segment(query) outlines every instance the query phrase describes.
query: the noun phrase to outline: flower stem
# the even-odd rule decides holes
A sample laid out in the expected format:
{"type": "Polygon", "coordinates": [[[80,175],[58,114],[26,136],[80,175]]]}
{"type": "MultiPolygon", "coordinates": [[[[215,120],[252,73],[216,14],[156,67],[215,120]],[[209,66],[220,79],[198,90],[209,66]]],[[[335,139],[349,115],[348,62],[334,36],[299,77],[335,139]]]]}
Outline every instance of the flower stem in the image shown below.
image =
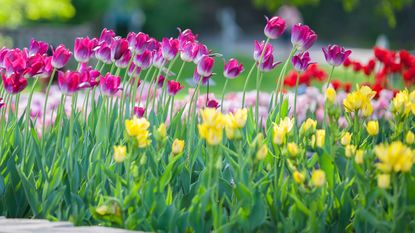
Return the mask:
{"type": "Polygon", "coordinates": [[[252,73],[256,65],[255,61],[251,68],[246,78],[243,90],[242,101],[242,108],[244,108],[245,104],[245,98],[247,86],[252,73]]]}
{"type": "Polygon", "coordinates": [[[220,109],[222,113],[223,109],[223,104],[224,100],[225,92],[226,91],[229,80],[227,77],[226,79],[223,90],[222,90],[221,105],[220,104],[221,109],[220,109]]]}
{"type": "MultiPolygon", "coordinates": [[[[280,110],[282,103],[282,98],[283,82],[283,78],[285,75],[288,64],[292,57],[295,53],[297,50],[296,48],[292,48],[292,49],[288,57],[285,62],[283,67],[281,71],[277,81],[277,85],[275,93],[275,104],[277,104],[278,98],[279,97],[280,97],[279,110],[280,110]]],[[[280,115],[280,111],[279,111],[278,115],[280,115]]],[[[272,97],[271,100],[272,101],[272,97]]],[[[274,103],[270,103],[272,104],[274,103]]]]}

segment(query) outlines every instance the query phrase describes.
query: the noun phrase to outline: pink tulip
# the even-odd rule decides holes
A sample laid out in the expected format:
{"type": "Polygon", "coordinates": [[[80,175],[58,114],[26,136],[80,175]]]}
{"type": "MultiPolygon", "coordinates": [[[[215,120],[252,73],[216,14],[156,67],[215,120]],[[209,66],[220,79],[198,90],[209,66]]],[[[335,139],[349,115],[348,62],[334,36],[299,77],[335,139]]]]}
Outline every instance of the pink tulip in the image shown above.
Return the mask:
{"type": "Polygon", "coordinates": [[[182,45],[180,52],[180,56],[183,61],[188,62],[192,62],[196,57],[198,52],[196,47],[197,45],[192,42],[189,41],[182,45]]]}
{"type": "Polygon", "coordinates": [[[197,65],[197,70],[198,74],[204,77],[207,77],[212,75],[212,73],[214,62],[214,58],[210,57],[207,55],[206,55],[202,57],[197,65]]]}
{"type": "Polygon", "coordinates": [[[95,48],[95,55],[96,59],[97,59],[102,62],[106,64],[110,64],[112,63],[111,56],[111,49],[109,45],[106,43],[104,42],[95,48]]]}
{"type": "Polygon", "coordinates": [[[254,42],[254,50],[253,57],[256,62],[259,63],[261,58],[262,53],[263,53],[263,57],[262,60],[265,60],[265,58],[271,55],[272,55],[273,51],[273,47],[271,44],[267,44],[265,50],[265,52],[263,52],[265,44],[265,43],[263,40],[260,44],[256,39],[254,42]]]}
{"type": "Polygon", "coordinates": [[[193,60],[194,63],[197,64],[198,64],[202,57],[209,54],[209,51],[206,45],[199,43],[195,43],[193,48],[196,52],[197,50],[195,58],[193,60]]]}
{"type": "Polygon", "coordinates": [[[117,61],[123,58],[125,53],[130,53],[128,41],[126,39],[122,38],[115,38],[111,44],[110,46],[111,50],[111,58],[113,62],[117,61]]]}
{"type": "Polygon", "coordinates": [[[162,41],[161,48],[162,54],[165,59],[169,61],[173,59],[176,55],[178,52],[179,46],[179,42],[177,39],[169,38],[171,39],[163,38],[162,41]]]}
{"type": "Polygon", "coordinates": [[[134,63],[132,63],[129,68],[128,73],[129,76],[135,78],[133,77],[138,77],[141,71],[141,68],[136,66],[134,63]]]}
{"type": "Polygon", "coordinates": [[[189,42],[192,43],[194,43],[197,39],[198,35],[192,34],[194,33],[190,30],[192,29],[186,29],[183,31],[182,32],[180,28],[178,28],[179,32],[178,40],[179,42],[179,48],[182,49],[185,44],[189,42]]]}
{"type": "Polygon", "coordinates": [[[163,87],[165,79],[165,76],[161,75],[160,75],[157,80],[158,87],[161,88],[163,87]]]}
{"type": "Polygon", "coordinates": [[[14,73],[8,77],[5,76],[5,74],[2,74],[3,85],[6,91],[10,94],[16,94],[24,90],[28,84],[27,79],[23,77],[23,75],[18,73],[14,73]]]}
{"type": "Polygon", "coordinates": [[[264,33],[268,38],[272,39],[276,39],[281,36],[284,32],[286,28],[286,24],[285,20],[277,16],[275,16],[270,19],[267,17],[265,17],[267,21],[266,25],[264,29],[264,33]]]}
{"type": "Polygon", "coordinates": [[[160,42],[153,38],[149,38],[147,41],[147,46],[146,46],[148,50],[153,51],[158,51],[161,47],[160,42]]]}
{"type": "Polygon", "coordinates": [[[262,62],[259,67],[261,71],[266,72],[272,71],[277,65],[281,63],[282,62],[274,62],[274,57],[272,54],[264,58],[262,62]]]}
{"type": "Polygon", "coordinates": [[[196,69],[194,70],[193,79],[195,82],[196,83],[198,84],[200,81],[201,79],[201,84],[204,85],[206,85],[209,80],[212,76],[214,74],[212,74],[208,76],[201,76],[198,71],[196,66],[196,69]]]}
{"type": "Polygon", "coordinates": [[[27,63],[28,57],[27,59],[27,54],[19,49],[11,49],[13,50],[8,50],[5,54],[3,60],[3,65],[6,70],[6,75],[9,76],[16,73],[23,73],[27,67],[27,63]]]}
{"type": "Polygon", "coordinates": [[[87,65],[86,63],[82,63],[80,67],[79,71],[81,74],[81,83],[85,83],[85,87],[93,88],[97,86],[99,84],[97,78],[100,77],[100,72],[97,70],[92,69],[92,67],[87,65]],[[89,85],[86,85],[87,84],[89,85]]]}
{"type": "Polygon", "coordinates": [[[157,51],[153,54],[153,60],[152,62],[155,67],[160,69],[161,68],[163,67],[166,62],[166,61],[163,56],[161,50],[161,49],[157,51]]]}
{"type": "Polygon", "coordinates": [[[309,49],[314,43],[317,39],[317,35],[308,26],[300,24],[297,24],[292,27],[291,40],[292,43],[294,47],[295,48],[300,51],[305,51],[309,49]]]}
{"type": "Polygon", "coordinates": [[[95,46],[95,42],[87,37],[85,38],[77,38],[75,39],[74,50],[74,57],[77,62],[82,63],[87,63],[89,60],[93,55],[93,50],[95,46]]]}
{"type": "Polygon", "coordinates": [[[111,44],[114,39],[115,35],[116,35],[113,30],[109,30],[105,28],[104,28],[101,33],[99,40],[99,42],[100,44],[104,42],[107,44],[111,44]]]}
{"type": "Polygon", "coordinates": [[[109,73],[108,73],[104,76],[106,77],[101,77],[100,82],[100,86],[101,90],[104,95],[111,96],[115,95],[118,91],[122,89],[120,86],[121,81],[120,77],[112,75],[109,73]]]}
{"type": "Polygon", "coordinates": [[[24,72],[25,77],[29,78],[32,77],[36,76],[42,73],[44,69],[45,63],[45,59],[42,55],[38,54],[36,54],[32,56],[27,60],[27,67],[24,72]]]}
{"type": "Polygon", "coordinates": [[[128,50],[124,53],[123,53],[121,57],[119,58],[121,59],[116,60],[115,63],[116,67],[121,68],[126,68],[130,62],[132,54],[131,56],[131,54],[130,50],[128,50]]]}
{"type": "Polygon", "coordinates": [[[177,93],[179,91],[185,87],[181,85],[180,82],[177,82],[173,80],[169,80],[167,83],[167,91],[170,96],[175,96],[177,93]]]}
{"type": "Polygon", "coordinates": [[[38,77],[41,78],[48,78],[50,77],[52,73],[54,68],[53,68],[51,63],[52,57],[45,57],[43,60],[44,65],[42,70],[38,73],[38,77]]]}
{"type": "Polygon", "coordinates": [[[85,82],[83,82],[83,76],[80,72],[74,71],[68,71],[66,72],[58,71],[58,83],[60,90],[64,93],[68,95],[70,95],[87,86],[89,86],[89,83],[85,82]]]}
{"type": "Polygon", "coordinates": [[[134,115],[139,118],[143,117],[145,112],[145,109],[143,107],[135,106],[134,109],[134,115]]]}
{"type": "Polygon", "coordinates": [[[216,108],[216,109],[220,107],[219,102],[214,99],[209,99],[207,102],[206,107],[211,108],[216,108]]]}
{"type": "Polygon", "coordinates": [[[301,53],[297,55],[293,56],[292,61],[294,68],[298,71],[304,72],[308,67],[308,66],[312,64],[310,61],[311,61],[310,57],[308,52],[304,52],[306,53],[301,53]]]}
{"type": "Polygon", "coordinates": [[[352,51],[350,50],[346,50],[345,48],[338,45],[329,45],[326,47],[322,48],[325,58],[327,62],[328,63],[333,66],[338,66],[342,65],[347,58],[348,58],[352,51]]]}
{"type": "MultiPolygon", "coordinates": [[[[132,38],[130,39],[134,41],[132,45],[134,46],[132,48],[135,53],[140,54],[144,52],[146,50],[148,41],[150,37],[147,34],[140,32],[137,34],[136,34],[134,38],[132,38]]],[[[131,42],[130,45],[131,47],[131,42]]]]}
{"type": "Polygon", "coordinates": [[[152,64],[152,60],[153,52],[152,52],[148,50],[144,50],[141,54],[137,54],[134,59],[134,64],[138,67],[139,67],[143,70],[145,70],[149,68],[152,64]]]}
{"type": "Polygon", "coordinates": [[[0,97],[0,109],[2,109],[5,105],[5,103],[2,97],[0,97]]]}
{"type": "Polygon", "coordinates": [[[59,69],[63,68],[66,65],[70,58],[72,54],[72,53],[70,50],[66,49],[64,45],[62,44],[60,44],[53,52],[51,63],[54,68],[59,69]]]}
{"type": "Polygon", "coordinates": [[[232,58],[226,63],[225,61],[224,68],[224,75],[226,78],[233,79],[240,75],[244,70],[243,64],[239,64],[237,60],[233,58],[232,58]]]}
{"type": "Polygon", "coordinates": [[[29,52],[29,56],[34,56],[32,55],[38,54],[42,55],[46,54],[47,51],[49,46],[46,42],[40,41],[38,41],[32,38],[30,44],[29,52]]]}

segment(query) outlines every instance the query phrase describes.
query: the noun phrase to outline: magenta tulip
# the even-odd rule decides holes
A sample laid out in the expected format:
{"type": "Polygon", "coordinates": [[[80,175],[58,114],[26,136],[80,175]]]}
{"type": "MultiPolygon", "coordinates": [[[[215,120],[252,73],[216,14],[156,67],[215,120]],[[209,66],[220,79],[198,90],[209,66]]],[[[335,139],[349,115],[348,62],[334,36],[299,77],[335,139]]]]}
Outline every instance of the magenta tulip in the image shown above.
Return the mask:
{"type": "Polygon", "coordinates": [[[46,54],[49,46],[48,43],[42,41],[38,41],[34,39],[31,39],[29,50],[29,56],[34,56],[32,55],[38,54],[42,55],[46,54]]]}
{"type": "Polygon", "coordinates": [[[291,40],[292,43],[294,47],[295,48],[300,51],[303,52],[309,49],[314,43],[317,39],[317,35],[308,26],[300,24],[297,24],[292,27],[291,40]]]}
{"type": "Polygon", "coordinates": [[[5,74],[2,74],[2,78],[4,89],[10,94],[16,94],[24,90],[28,84],[27,79],[23,77],[23,75],[18,73],[14,73],[8,77],[5,76],[5,74]]]}
{"type": "Polygon", "coordinates": [[[292,61],[292,63],[295,69],[298,71],[304,72],[308,67],[308,66],[312,64],[311,61],[310,57],[308,52],[304,52],[306,53],[301,53],[297,55],[293,56],[292,61]]]}
{"type": "Polygon", "coordinates": [[[264,72],[268,72],[273,70],[277,65],[281,63],[282,62],[274,62],[274,56],[271,54],[263,59],[262,63],[260,64],[259,69],[264,72]]]}
{"type": "Polygon", "coordinates": [[[87,63],[89,60],[93,55],[94,54],[93,51],[95,43],[87,37],[85,38],[77,38],[75,39],[74,50],[74,57],[77,62],[82,63],[87,63]]]}
{"type": "Polygon", "coordinates": [[[66,72],[58,71],[58,83],[60,90],[64,93],[68,95],[70,95],[85,87],[89,87],[89,83],[85,82],[83,82],[83,76],[80,72],[74,71],[68,71],[66,72]]]}
{"type": "Polygon", "coordinates": [[[112,75],[109,73],[108,73],[104,76],[106,77],[101,77],[100,82],[100,87],[103,94],[107,96],[111,96],[115,95],[118,91],[122,89],[120,86],[121,81],[120,77],[112,75]]]}
{"type": "Polygon", "coordinates": [[[180,82],[175,81],[173,80],[169,80],[167,83],[167,91],[170,96],[175,96],[177,93],[179,91],[185,87],[181,85],[180,82]]]}
{"type": "Polygon", "coordinates": [[[214,58],[210,57],[207,55],[206,55],[202,57],[197,65],[197,70],[200,76],[207,77],[212,75],[212,73],[214,62],[214,58]]]}
{"type": "Polygon", "coordinates": [[[265,52],[263,52],[265,44],[265,43],[263,40],[260,44],[256,39],[254,42],[254,50],[253,57],[256,62],[259,63],[261,58],[261,55],[263,55],[262,60],[265,60],[265,58],[271,55],[272,55],[273,51],[273,47],[271,44],[267,44],[265,50],[265,52]]]}
{"type": "Polygon", "coordinates": [[[141,54],[137,54],[134,59],[134,64],[138,67],[139,67],[143,70],[145,70],[149,68],[152,64],[152,62],[153,52],[152,52],[148,50],[144,50],[141,54]]]}
{"type": "Polygon", "coordinates": [[[346,50],[345,48],[338,45],[329,45],[326,47],[322,48],[325,58],[327,62],[328,63],[333,66],[338,66],[342,65],[347,58],[348,58],[352,51],[350,50],[346,50]]]}
{"type": "Polygon", "coordinates": [[[99,42],[100,44],[104,42],[107,44],[111,44],[114,39],[115,35],[116,35],[113,30],[109,30],[105,28],[104,28],[101,33],[99,40],[99,42]]]}
{"type": "Polygon", "coordinates": [[[165,59],[169,61],[173,59],[176,55],[178,53],[179,47],[179,42],[177,39],[169,38],[171,39],[165,38],[163,38],[162,41],[161,48],[162,54],[165,59]]]}
{"type": "Polygon", "coordinates": [[[239,76],[244,70],[243,64],[239,64],[237,60],[233,58],[226,63],[225,61],[224,68],[224,73],[223,73],[226,78],[233,79],[239,76]]]}
{"type": "Polygon", "coordinates": [[[265,17],[267,21],[266,25],[264,29],[264,33],[268,38],[272,39],[276,39],[281,36],[284,32],[286,28],[286,24],[285,20],[277,16],[275,16],[270,19],[267,17],[265,17]]]}
{"type": "Polygon", "coordinates": [[[53,52],[51,63],[54,68],[59,69],[64,67],[68,62],[72,54],[72,53],[68,48],[67,50],[63,44],[62,44],[58,46],[53,52]]]}

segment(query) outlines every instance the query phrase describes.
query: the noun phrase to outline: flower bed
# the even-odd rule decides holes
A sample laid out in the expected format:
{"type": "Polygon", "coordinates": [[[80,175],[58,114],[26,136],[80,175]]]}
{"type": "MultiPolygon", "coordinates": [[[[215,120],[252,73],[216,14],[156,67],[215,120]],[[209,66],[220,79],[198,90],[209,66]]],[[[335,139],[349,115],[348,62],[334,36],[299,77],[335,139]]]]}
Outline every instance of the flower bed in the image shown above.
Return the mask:
{"type": "Polygon", "coordinates": [[[222,95],[216,97],[211,93],[202,93],[201,86],[207,86],[214,75],[212,68],[221,55],[211,51],[189,30],[180,31],[178,38],[165,38],[160,42],[143,33],[131,33],[125,38],[118,37],[110,30],[104,29],[100,38],[76,38],[73,56],[79,65],[76,69],[63,71],[73,53],[63,45],[54,48],[51,56],[46,55],[49,45],[32,39],[29,49],[1,49],[0,56],[2,78],[0,106],[0,214],[8,217],[43,218],[54,220],[68,220],[81,225],[105,225],[146,231],[195,232],[358,231],[414,231],[414,143],[415,91],[409,91],[413,82],[414,57],[408,53],[378,52],[377,57],[382,64],[379,72],[371,62],[363,69],[365,73],[380,72],[383,78],[354,87],[331,79],[335,67],[357,63],[348,59],[351,51],[335,44],[322,49],[327,61],[332,68],[328,75],[312,62],[307,51],[315,42],[317,35],[307,26],[299,24],[292,28],[292,51],[276,75],[274,92],[260,93],[263,73],[272,72],[279,63],[274,58],[274,47],[268,42],[279,37],[285,30],[285,21],[278,17],[268,19],[264,30],[267,40],[254,43],[254,62],[247,72],[245,83],[255,76],[256,90],[247,93],[247,85],[238,93],[226,93],[227,86],[244,71],[244,66],[235,59],[226,60],[222,78],[226,78],[222,95]],[[183,99],[176,96],[184,87],[180,80],[185,64],[194,66],[194,86],[183,99]],[[403,90],[390,90],[388,79],[397,63],[401,68],[403,90]],[[310,86],[312,78],[325,82],[321,90],[310,86]],[[179,70],[171,70],[176,62],[182,62],[179,70]],[[38,93],[39,82],[45,84],[44,90],[38,93]],[[296,73],[288,70],[291,61],[296,73]],[[58,85],[52,85],[56,77],[58,85]]]}

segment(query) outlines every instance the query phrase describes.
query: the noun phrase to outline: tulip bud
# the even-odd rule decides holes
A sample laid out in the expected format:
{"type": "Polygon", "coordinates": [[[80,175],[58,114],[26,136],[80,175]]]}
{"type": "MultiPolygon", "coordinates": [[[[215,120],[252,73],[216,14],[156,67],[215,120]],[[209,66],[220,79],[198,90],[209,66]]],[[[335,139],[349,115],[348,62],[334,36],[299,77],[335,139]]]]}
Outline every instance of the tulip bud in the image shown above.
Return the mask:
{"type": "Polygon", "coordinates": [[[200,76],[207,77],[211,75],[212,75],[212,71],[214,63],[214,58],[210,57],[207,55],[206,55],[202,57],[197,65],[197,71],[200,76]]]}
{"type": "Polygon", "coordinates": [[[303,174],[297,171],[294,171],[293,176],[294,181],[298,184],[302,184],[305,178],[303,174]]]}
{"type": "Polygon", "coordinates": [[[354,145],[347,145],[345,148],[345,155],[348,159],[349,158],[354,154],[355,154],[356,148],[354,145]]]}
{"type": "Polygon", "coordinates": [[[390,187],[390,175],[388,174],[380,174],[379,176],[378,174],[377,183],[379,188],[386,189],[390,187]]]}
{"type": "Polygon", "coordinates": [[[236,59],[232,58],[227,62],[225,62],[224,69],[224,76],[229,79],[233,79],[237,77],[242,73],[244,69],[243,64],[238,64],[238,62],[236,59]]]}
{"type": "Polygon", "coordinates": [[[301,53],[297,55],[293,56],[292,61],[293,67],[294,65],[295,70],[303,72],[313,63],[310,62],[311,60],[308,52],[304,52],[306,53],[301,53]]]}
{"type": "Polygon", "coordinates": [[[127,150],[126,146],[114,146],[114,153],[113,157],[115,161],[115,162],[119,163],[123,162],[126,158],[126,148],[127,150]]]}
{"type": "Polygon", "coordinates": [[[256,154],[256,156],[257,160],[261,160],[265,159],[268,153],[268,147],[264,144],[260,146],[256,154]]]}
{"type": "Polygon", "coordinates": [[[324,171],[317,169],[319,170],[314,170],[312,174],[311,181],[312,179],[312,184],[317,187],[322,187],[326,182],[325,172],[324,171]]]}
{"type": "Polygon", "coordinates": [[[316,131],[316,146],[321,148],[324,147],[325,141],[325,134],[326,134],[325,130],[321,129],[316,131]]]}
{"type": "Polygon", "coordinates": [[[415,139],[415,137],[414,133],[411,132],[413,131],[408,131],[408,132],[405,137],[405,142],[410,145],[414,143],[415,139]]]}
{"type": "Polygon", "coordinates": [[[336,100],[336,92],[332,87],[328,87],[330,88],[327,88],[326,93],[326,99],[329,103],[334,104],[336,100]]]}
{"type": "Polygon", "coordinates": [[[164,141],[167,137],[167,132],[166,125],[163,123],[162,122],[154,133],[154,137],[155,137],[157,141],[164,141]]]}
{"type": "Polygon", "coordinates": [[[172,147],[172,151],[173,155],[177,155],[183,152],[184,146],[184,140],[175,139],[173,142],[172,147]]]}
{"type": "Polygon", "coordinates": [[[341,144],[344,146],[346,146],[350,144],[351,138],[351,134],[348,132],[344,132],[341,139],[341,144]]]}
{"type": "Polygon", "coordinates": [[[369,121],[367,124],[366,128],[369,135],[372,136],[376,136],[379,132],[379,126],[378,121],[369,121]]]}

